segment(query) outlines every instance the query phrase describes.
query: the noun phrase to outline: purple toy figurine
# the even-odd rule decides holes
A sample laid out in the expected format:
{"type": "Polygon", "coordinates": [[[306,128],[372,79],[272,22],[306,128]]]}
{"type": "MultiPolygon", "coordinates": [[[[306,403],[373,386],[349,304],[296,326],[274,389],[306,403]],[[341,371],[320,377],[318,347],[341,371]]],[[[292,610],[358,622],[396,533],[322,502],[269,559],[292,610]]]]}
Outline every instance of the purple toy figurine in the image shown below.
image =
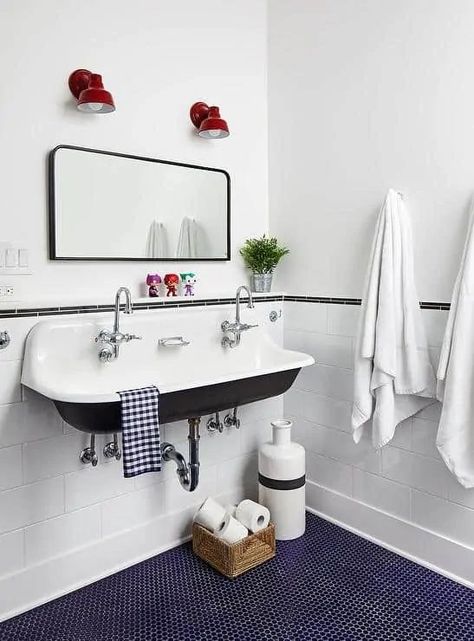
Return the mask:
{"type": "Polygon", "coordinates": [[[148,292],[149,297],[159,297],[159,285],[163,282],[159,274],[148,274],[147,276],[146,283],[149,289],[148,292]]]}
{"type": "Polygon", "coordinates": [[[184,296],[194,296],[194,287],[196,283],[197,279],[195,273],[181,273],[180,275],[184,290],[184,296]]]}

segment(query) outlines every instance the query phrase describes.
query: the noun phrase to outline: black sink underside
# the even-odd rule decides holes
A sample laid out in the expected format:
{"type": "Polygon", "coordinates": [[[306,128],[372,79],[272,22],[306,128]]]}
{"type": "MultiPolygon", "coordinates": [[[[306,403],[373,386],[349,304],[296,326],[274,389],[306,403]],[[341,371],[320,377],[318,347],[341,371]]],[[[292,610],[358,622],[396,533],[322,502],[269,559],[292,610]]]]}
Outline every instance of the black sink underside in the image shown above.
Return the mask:
{"type": "MultiPolygon", "coordinates": [[[[295,369],[247,378],[211,385],[161,394],[159,401],[160,424],[169,423],[185,419],[199,417],[282,394],[290,388],[300,370],[295,369]]],[[[104,403],[75,403],[54,401],[61,416],[68,424],[82,431],[92,433],[113,433],[122,431],[120,405],[120,401],[104,403]]]]}

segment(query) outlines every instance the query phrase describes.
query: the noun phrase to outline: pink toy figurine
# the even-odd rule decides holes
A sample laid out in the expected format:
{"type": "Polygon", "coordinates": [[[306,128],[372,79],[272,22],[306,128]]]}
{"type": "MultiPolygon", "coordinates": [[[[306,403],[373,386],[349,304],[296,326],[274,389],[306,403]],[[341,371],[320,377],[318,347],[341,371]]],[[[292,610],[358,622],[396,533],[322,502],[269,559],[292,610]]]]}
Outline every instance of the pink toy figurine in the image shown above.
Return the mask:
{"type": "Polygon", "coordinates": [[[167,297],[172,296],[177,296],[177,289],[180,279],[178,275],[174,273],[170,273],[165,275],[163,281],[168,290],[166,295],[167,297]]]}
{"type": "Polygon", "coordinates": [[[146,283],[148,287],[148,293],[149,297],[159,297],[159,285],[163,282],[159,274],[148,274],[147,276],[146,283]]]}
{"type": "Polygon", "coordinates": [[[194,287],[196,283],[197,279],[195,273],[190,272],[188,273],[180,273],[181,281],[184,287],[184,296],[194,296],[194,287]]]}

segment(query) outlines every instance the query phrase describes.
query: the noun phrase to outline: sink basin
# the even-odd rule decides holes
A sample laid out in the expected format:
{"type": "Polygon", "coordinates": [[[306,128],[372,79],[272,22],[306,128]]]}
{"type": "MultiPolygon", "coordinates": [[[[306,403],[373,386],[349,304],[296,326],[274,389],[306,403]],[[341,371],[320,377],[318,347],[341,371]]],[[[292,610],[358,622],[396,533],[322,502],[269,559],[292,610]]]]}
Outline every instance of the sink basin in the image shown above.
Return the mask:
{"type": "MultiPolygon", "coordinates": [[[[96,433],[121,431],[119,391],[155,385],[160,391],[160,423],[166,423],[209,414],[284,393],[291,386],[301,368],[315,363],[311,356],[281,348],[272,339],[263,325],[243,333],[240,345],[233,349],[222,347],[220,324],[232,317],[233,309],[216,307],[211,309],[140,311],[128,316],[121,315],[121,331],[140,335],[142,340],[121,345],[118,359],[106,364],[98,359],[99,347],[94,340],[101,330],[110,328],[113,320],[110,313],[98,316],[55,319],[43,321],[34,326],[27,338],[22,377],[24,385],[53,400],[63,419],[79,430],[96,433]],[[171,340],[167,346],[158,344],[161,339],[181,335],[188,345],[180,345],[171,340]]],[[[249,323],[258,322],[254,310],[245,310],[244,320],[249,323]]]]}

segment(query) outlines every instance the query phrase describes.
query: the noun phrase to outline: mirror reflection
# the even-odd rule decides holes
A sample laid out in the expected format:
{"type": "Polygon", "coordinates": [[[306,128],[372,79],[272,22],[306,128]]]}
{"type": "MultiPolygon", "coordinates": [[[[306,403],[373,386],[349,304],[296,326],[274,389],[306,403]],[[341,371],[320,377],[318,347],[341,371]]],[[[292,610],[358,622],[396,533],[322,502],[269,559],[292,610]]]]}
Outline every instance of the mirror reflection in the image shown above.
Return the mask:
{"type": "Polygon", "coordinates": [[[230,181],[227,171],[67,146],[60,146],[50,153],[50,242],[51,258],[75,260],[226,260],[230,259],[229,236],[230,181]]]}

